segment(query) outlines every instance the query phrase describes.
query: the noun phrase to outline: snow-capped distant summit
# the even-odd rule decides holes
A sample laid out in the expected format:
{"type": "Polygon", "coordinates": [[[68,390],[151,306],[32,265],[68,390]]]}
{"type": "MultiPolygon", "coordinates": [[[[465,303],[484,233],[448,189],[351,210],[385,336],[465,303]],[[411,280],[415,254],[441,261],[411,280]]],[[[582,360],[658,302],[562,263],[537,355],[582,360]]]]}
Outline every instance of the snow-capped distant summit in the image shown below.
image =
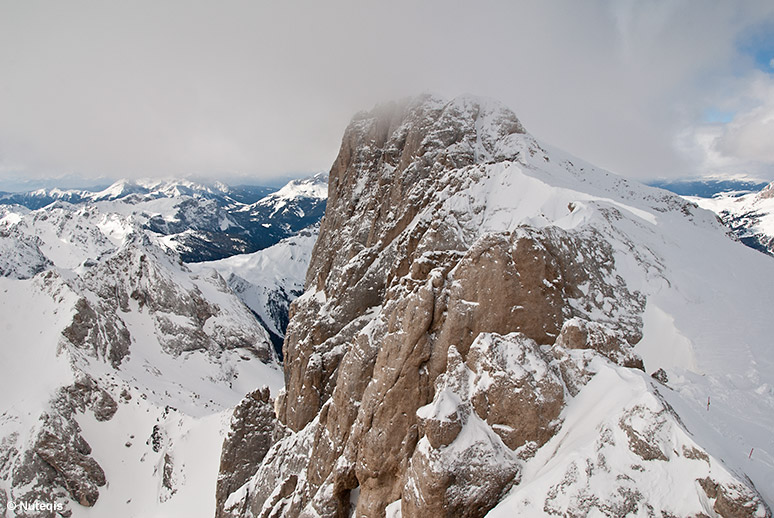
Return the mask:
{"type": "Polygon", "coordinates": [[[319,173],[309,178],[294,180],[290,182],[277,191],[268,195],[244,210],[268,214],[268,218],[275,219],[295,216],[303,219],[307,217],[307,212],[315,212],[321,202],[327,199],[327,181],[328,177],[327,173],[319,173]]]}
{"type": "Polygon", "coordinates": [[[105,190],[95,193],[90,197],[92,201],[109,201],[123,198],[132,194],[147,194],[149,191],[137,182],[123,179],[118,181],[117,181],[107,188],[105,190]]]}
{"type": "Polygon", "coordinates": [[[308,178],[293,180],[274,193],[267,196],[267,199],[279,199],[292,200],[296,198],[303,197],[321,199],[327,198],[328,184],[328,173],[320,172],[308,178]]]}

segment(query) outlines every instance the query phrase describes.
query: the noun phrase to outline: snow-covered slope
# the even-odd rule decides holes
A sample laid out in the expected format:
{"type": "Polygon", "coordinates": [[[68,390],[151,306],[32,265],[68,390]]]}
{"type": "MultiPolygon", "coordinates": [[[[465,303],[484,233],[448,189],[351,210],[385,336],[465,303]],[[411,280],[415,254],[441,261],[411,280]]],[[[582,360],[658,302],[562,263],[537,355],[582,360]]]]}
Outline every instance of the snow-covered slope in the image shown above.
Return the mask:
{"type": "MultiPolygon", "coordinates": [[[[774,264],[769,258],[731,240],[713,214],[673,194],[623,179],[542,143],[525,132],[515,115],[495,102],[466,97],[451,100],[424,97],[358,114],[349,126],[330,176],[330,197],[307,275],[307,292],[297,300],[285,340],[285,390],[276,403],[280,423],[291,432],[259,455],[251,476],[236,477],[218,501],[218,516],[384,516],[615,516],[769,516],[774,496],[774,361],[768,313],[774,304],[774,264]]],[[[235,417],[229,437],[241,437],[255,423],[235,417]]]]}
{"type": "Polygon", "coordinates": [[[282,386],[282,375],[268,334],[215,270],[194,273],[133,215],[105,209],[104,202],[75,205],[59,202],[34,211],[17,206],[6,206],[0,214],[0,334],[0,503],[7,516],[50,516],[45,509],[40,514],[19,506],[26,504],[60,505],[75,517],[102,516],[212,516],[220,448],[231,411],[246,393],[266,384],[275,392],[282,386]]]}
{"type": "Polygon", "coordinates": [[[744,194],[734,193],[721,193],[710,198],[686,197],[701,207],[715,212],[720,218],[744,244],[774,256],[774,183],[771,183],[761,190],[744,194]]]}
{"type": "Polygon", "coordinates": [[[303,292],[306,271],[314,244],[318,236],[319,228],[314,225],[266,249],[250,254],[238,255],[215,261],[189,264],[194,272],[205,272],[209,269],[214,269],[224,278],[231,289],[255,314],[264,327],[269,331],[278,353],[281,354],[281,349],[288,321],[289,304],[303,292]]]}

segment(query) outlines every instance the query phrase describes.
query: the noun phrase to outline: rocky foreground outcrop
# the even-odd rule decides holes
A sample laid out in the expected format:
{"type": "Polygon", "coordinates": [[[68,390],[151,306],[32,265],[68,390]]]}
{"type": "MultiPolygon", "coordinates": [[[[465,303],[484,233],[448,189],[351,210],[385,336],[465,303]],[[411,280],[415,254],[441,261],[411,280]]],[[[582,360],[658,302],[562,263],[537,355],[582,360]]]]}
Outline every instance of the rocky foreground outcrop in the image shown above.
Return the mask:
{"type": "MultiPolygon", "coordinates": [[[[223,457],[217,516],[263,516],[382,517],[399,507],[404,517],[482,517],[520,486],[529,483],[522,468],[564,433],[565,409],[603,383],[631,385],[641,401],[620,400],[592,432],[597,444],[587,458],[577,457],[551,486],[534,492],[529,503],[549,515],[584,516],[594,509],[609,517],[637,513],[655,516],[763,516],[769,512],[749,482],[735,478],[683,432],[676,414],[659,396],[634,348],[642,336],[645,295],[627,285],[621,273],[621,253],[647,277],[660,278],[662,265],[650,250],[632,243],[621,228],[642,224],[644,211],[602,197],[582,196],[552,206],[553,215],[532,199],[546,195],[528,175],[544,169],[561,186],[563,175],[576,181],[603,174],[565,161],[561,165],[526,132],[514,114],[498,104],[465,97],[450,102],[427,96],[358,113],[348,128],[330,174],[328,204],[307,275],[307,292],[293,304],[284,347],[286,388],[275,403],[277,424],[268,424],[265,410],[236,412],[223,457]],[[640,487],[665,474],[679,479],[675,485],[690,492],[682,506],[657,500],[640,487]],[[248,436],[256,448],[240,454],[256,459],[252,477],[244,477],[244,462],[235,477],[228,467],[235,448],[232,438],[248,436]],[[265,449],[272,427],[288,428],[287,434],[265,449]],[[521,192],[510,187],[517,176],[535,192],[521,192]],[[610,467],[627,459],[617,474],[610,467]],[[656,471],[647,463],[661,463],[656,471]]],[[[690,205],[668,195],[654,195],[648,201],[653,210],[694,216],[690,205]]],[[[623,199],[634,195],[623,180],[615,180],[623,199]]]]}

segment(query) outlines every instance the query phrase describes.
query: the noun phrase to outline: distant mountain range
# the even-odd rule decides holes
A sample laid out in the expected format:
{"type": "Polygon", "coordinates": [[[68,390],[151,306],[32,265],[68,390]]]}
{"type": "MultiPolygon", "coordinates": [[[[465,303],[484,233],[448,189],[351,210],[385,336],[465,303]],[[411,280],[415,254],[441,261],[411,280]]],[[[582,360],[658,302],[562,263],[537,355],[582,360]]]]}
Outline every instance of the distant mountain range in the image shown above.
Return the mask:
{"type": "Polygon", "coordinates": [[[682,196],[691,196],[705,198],[710,198],[718,193],[743,192],[758,191],[766,186],[767,182],[758,180],[736,179],[708,178],[691,178],[687,179],[667,180],[654,180],[646,182],[646,185],[661,188],[682,196]]]}
{"type": "Polygon", "coordinates": [[[0,205],[14,205],[33,210],[58,204],[94,207],[102,213],[126,216],[136,221],[144,228],[164,237],[164,243],[179,253],[184,262],[197,262],[220,259],[238,254],[254,252],[266,248],[319,221],[324,212],[327,194],[327,175],[322,173],[312,177],[292,181],[277,191],[267,187],[245,186],[230,187],[222,183],[205,185],[183,180],[161,181],[121,180],[100,191],[53,189],[42,189],[21,193],[0,193],[0,205]]]}

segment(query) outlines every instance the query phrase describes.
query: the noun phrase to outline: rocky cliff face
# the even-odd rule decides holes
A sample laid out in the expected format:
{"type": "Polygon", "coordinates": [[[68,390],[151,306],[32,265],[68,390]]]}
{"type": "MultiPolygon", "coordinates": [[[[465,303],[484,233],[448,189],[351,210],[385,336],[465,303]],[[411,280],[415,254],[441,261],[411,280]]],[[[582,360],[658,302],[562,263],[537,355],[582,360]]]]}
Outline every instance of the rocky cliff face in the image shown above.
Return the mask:
{"type": "MultiPolygon", "coordinates": [[[[692,516],[716,511],[725,516],[758,516],[768,512],[750,482],[735,478],[682,431],[681,423],[646,375],[635,347],[642,337],[647,282],[665,282],[665,264],[656,251],[630,238],[630,228],[642,232],[660,214],[718,230],[718,224],[675,196],[639,187],[545,148],[527,134],[514,114],[496,103],[466,97],[450,101],[423,97],[358,114],[345,132],[342,147],[330,173],[328,203],[307,275],[307,292],[293,304],[284,346],[286,387],[275,404],[279,423],[291,432],[264,453],[261,446],[253,476],[229,496],[219,495],[219,516],[392,516],[399,508],[403,516],[482,516],[535,479],[529,468],[566,429],[573,408],[600,384],[617,391],[615,377],[643,401],[639,406],[626,399],[613,401],[607,415],[593,426],[596,453],[554,474],[553,485],[521,507],[550,514],[583,515],[594,508],[611,517],[636,512],[667,516],[692,516]],[[639,484],[661,476],[645,464],[656,459],[689,495],[683,508],[640,491],[639,484]],[[732,496],[739,514],[723,513],[713,483],[732,496]],[[632,460],[617,478],[608,458],[632,460]],[[688,475],[673,468],[682,461],[691,465],[688,475]],[[712,479],[709,493],[696,480],[712,479]]],[[[231,422],[234,437],[255,425],[246,417],[231,422]]]]}

